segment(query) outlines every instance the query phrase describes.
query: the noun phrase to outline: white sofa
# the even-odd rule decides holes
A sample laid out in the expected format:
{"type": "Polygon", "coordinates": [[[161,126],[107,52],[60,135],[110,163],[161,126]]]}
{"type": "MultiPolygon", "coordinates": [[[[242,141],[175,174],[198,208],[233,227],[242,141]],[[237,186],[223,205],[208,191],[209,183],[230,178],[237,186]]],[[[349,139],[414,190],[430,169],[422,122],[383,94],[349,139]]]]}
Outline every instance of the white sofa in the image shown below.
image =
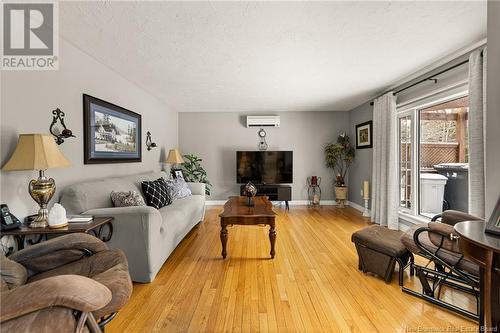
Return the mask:
{"type": "Polygon", "coordinates": [[[164,172],[151,172],[143,174],[89,181],[69,186],[62,191],[60,201],[69,214],[90,214],[96,216],[114,216],[112,237],[108,244],[111,248],[118,248],[124,251],[128,259],[130,272],[133,281],[140,282],[151,282],[169,256],[179,243],[194,226],[203,220],[205,208],[205,183],[187,183],[193,195],[182,199],[175,200],[172,204],[159,209],[148,206],[124,207],[113,207],[110,195],[111,191],[127,191],[134,190],[142,195],[141,181],[152,180],[162,177],[166,179],[168,175],[164,172]]]}

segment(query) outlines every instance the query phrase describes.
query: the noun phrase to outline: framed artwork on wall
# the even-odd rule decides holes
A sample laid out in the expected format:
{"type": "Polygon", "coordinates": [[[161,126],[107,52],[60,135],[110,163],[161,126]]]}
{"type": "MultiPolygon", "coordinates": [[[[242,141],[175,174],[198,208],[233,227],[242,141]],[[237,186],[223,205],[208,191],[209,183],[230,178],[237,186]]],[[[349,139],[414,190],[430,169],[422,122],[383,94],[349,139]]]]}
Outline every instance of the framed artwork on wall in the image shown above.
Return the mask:
{"type": "Polygon", "coordinates": [[[91,164],[141,162],[142,158],[141,141],[141,115],[116,105],[89,95],[83,94],[84,128],[84,164],[91,164]]]}
{"type": "Polygon", "coordinates": [[[356,149],[372,148],[373,147],[372,140],[372,121],[368,121],[363,123],[356,125],[356,149]]]}

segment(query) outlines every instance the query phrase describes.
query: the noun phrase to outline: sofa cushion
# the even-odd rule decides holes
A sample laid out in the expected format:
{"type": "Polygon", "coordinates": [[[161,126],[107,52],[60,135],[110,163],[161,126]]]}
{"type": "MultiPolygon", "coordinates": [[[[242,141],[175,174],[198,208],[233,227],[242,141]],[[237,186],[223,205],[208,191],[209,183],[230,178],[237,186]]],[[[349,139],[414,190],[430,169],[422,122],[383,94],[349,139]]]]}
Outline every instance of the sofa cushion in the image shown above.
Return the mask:
{"type": "Polygon", "coordinates": [[[122,192],[118,192],[112,191],[110,195],[111,198],[114,206],[117,207],[140,206],[144,206],[145,204],[143,197],[136,191],[134,190],[135,191],[122,192]]]}
{"type": "Polygon", "coordinates": [[[170,205],[164,207],[158,210],[162,217],[163,228],[168,232],[172,233],[176,239],[184,237],[187,232],[198,222],[203,218],[204,196],[196,195],[191,196],[173,201],[170,205]]]}
{"type": "Polygon", "coordinates": [[[146,201],[148,205],[158,209],[170,204],[172,200],[169,195],[167,187],[166,182],[162,177],[158,179],[153,181],[144,181],[141,183],[143,191],[146,201]]]}

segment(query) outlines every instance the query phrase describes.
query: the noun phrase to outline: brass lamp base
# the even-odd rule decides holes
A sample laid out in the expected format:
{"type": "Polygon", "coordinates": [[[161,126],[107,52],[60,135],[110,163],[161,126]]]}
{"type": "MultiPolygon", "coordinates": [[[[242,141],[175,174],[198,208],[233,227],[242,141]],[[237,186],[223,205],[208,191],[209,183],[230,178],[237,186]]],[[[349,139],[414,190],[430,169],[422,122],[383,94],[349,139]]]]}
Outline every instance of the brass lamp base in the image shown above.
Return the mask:
{"type": "Polygon", "coordinates": [[[29,225],[30,228],[43,228],[48,227],[48,211],[47,209],[43,209],[41,208],[38,213],[38,214],[35,218],[29,225]]]}
{"type": "Polygon", "coordinates": [[[53,178],[47,179],[44,174],[44,170],[39,170],[39,178],[36,180],[31,180],[29,184],[29,192],[32,198],[39,204],[40,208],[38,214],[35,218],[29,225],[30,228],[43,228],[48,226],[48,212],[47,205],[50,200],[54,194],[56,190],[55,182],[53,178]]]}

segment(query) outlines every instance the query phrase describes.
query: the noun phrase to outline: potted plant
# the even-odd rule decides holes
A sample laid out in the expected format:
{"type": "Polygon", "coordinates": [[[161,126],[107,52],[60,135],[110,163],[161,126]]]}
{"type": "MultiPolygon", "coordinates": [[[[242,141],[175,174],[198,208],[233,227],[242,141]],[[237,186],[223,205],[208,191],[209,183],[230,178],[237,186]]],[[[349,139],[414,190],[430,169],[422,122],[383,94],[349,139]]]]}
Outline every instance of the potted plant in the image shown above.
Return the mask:
{"type": "Polygon", "coordinates": [[[337,142],[328,144],[325,148],[325,156],[326,166],[333,169],[335,174],[335,192],[337,203],[341,209],[343,208],[347,196],[348,188],[345,183],[346,176],[355,156],[355,149],[350,143],[349,138],[346,133],[342,133],[337,137],[337,142]]]}
{"type": "Polygon", "coordinates": [[[202,160],[196,156],[192,154],[182,156],[186,159],[182,165],[183,174],[186,181],[191,182],[199,182],[207,184],[205,188],[206,195],[210,195],[211,187],[212,186],[210,182],[207,178],[207,173],[201,165],[202,160]]]}

